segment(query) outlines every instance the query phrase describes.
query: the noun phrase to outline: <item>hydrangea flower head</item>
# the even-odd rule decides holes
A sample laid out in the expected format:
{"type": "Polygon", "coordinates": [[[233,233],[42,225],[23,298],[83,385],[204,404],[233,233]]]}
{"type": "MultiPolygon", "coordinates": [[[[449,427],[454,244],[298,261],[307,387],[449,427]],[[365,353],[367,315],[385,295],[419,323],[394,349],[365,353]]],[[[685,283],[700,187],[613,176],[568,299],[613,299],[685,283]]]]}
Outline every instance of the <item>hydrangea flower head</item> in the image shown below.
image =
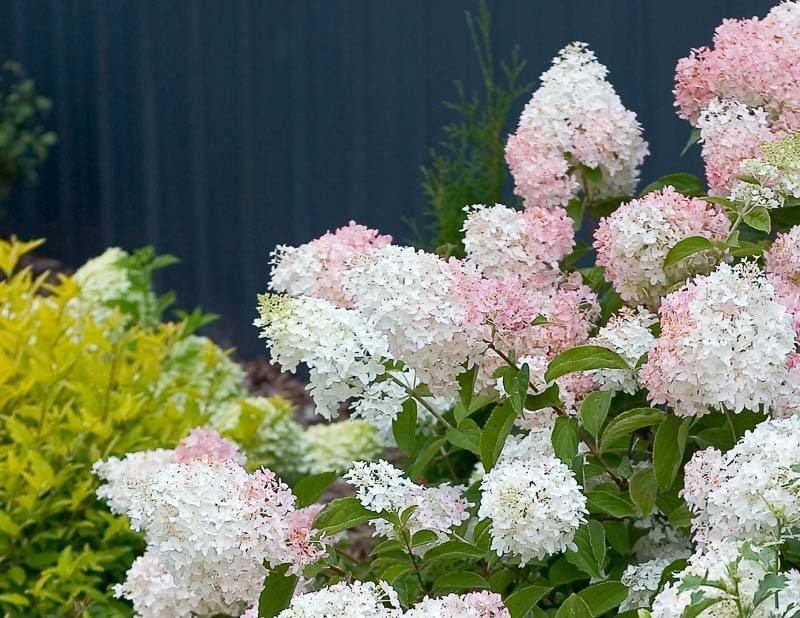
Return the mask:
{"type": "Polygon", "coordinates": [[[354,581],[351,583],[341,582],[315,592],[310,592],[293,597],[288,608],[279,613],[277,618],[397,618],[402,617],[397,594],[387,582],[379,581],[377,583],[354,581]]]}
{"type": "Polygon", "coordinates": [[[743,262],[733,267],[723,263],[709,275],[697,277],[684,288],[667,296],[660,307],[661,334],[649,354],[647,363],[640,369],[640,377],[653,403],[669,405],[679,416],[701,415],[714,408],[738,412],[772,406],[777,399],[786,378],[788,355],[794,351],[795,335],[791,318],[784,307],[776,300],[774,288],[753,262],[743,262]]]}
{"type": "Polygon", "coordinates": [[[707,201],[683,196],[672,187],[666,187],[623,205],[609,216],[602,219],[595,232],[594,245],[597,251],[597,264],[604,267],[606,278],[627,303],[644,305],[653,311],[657,308],[661,298],[672,285],[692,274],[706,273],[713,269],[719,257],[712,251],[700,252],[665,268],[664,262],[670,249],[682,239],[692,236],[700,236],[713,240],[725,240],[731,224],[725,212],[707,201]]]}
{"type": "Polygon", "coordinates": [[[402,618],[511,618],[510,613],[503,603],[500,595],[487,591],[477,591],[461,595],[451,594],[436,598],[426,598],[407,611],[402,618]]]}
{"type": "Polygon", "coordinates": [[[284,292],[294,296],[301,295],[323,298],[341,307],[348,307],[352,304],[342,288],[342,281],[345,270],[350,260],[356,255],[366,254],[392,243],[392,236],[382,235],[377,231],[351,221],[349,225],[327,233],[320,237],[298,247],[279,245],[272,254],[271,288],[277,292],[284,292]]]}
{"type": "Polygon", "coordinates": [[[523,111],[516,133],[510,136],[506,148],[506,158],[514,178],[516,194],[524,198],[527,206],[563,207],[582,190],[579,178],[574,172],[575,163],[591,168],[599,168],[602,173],[602,183],[594,197],[629,195],[636,185],[640,166],[648,150],[635,114],[625,108],[611,84],[606,80],[607,70],[584,43],[575,42],[565,47],[554,60],[552,67],[541,75],[541,85],[523,111]]]}
{"type": "Polygon", "coordinates": [[[586,500],[570,469],[556,457],[548,455],[498,463],[481,481],[481,500],[478,517],[491,519],[492,549],[501,556],[509,554],[519,557],[521,564],[572,548],[574,535],[581,523],[585,522],[586,500]]]}

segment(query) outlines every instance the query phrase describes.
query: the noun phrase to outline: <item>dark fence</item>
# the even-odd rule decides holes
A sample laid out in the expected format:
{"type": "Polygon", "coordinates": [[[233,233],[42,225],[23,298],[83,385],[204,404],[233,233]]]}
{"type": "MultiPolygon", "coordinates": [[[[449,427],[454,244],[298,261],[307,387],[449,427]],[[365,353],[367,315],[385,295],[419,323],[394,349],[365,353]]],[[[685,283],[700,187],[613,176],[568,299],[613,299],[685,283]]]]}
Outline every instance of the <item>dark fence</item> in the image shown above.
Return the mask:
{"type": "MultiPolygon", "coordinates": [[[[0,227],[3,234],[48,238],[45,252],[73,266],[111,244],[130,249],[147,243],[183,259],[161,282],[177,290],[182,306],[200,305],[225,316],[212,333],[250,358],[263,350],[252,326],[256,293],[266,288],[268,253],[276,243],[300,243],[353,218],[403,239],[411,235],[402,218],[423,216],[424,202],[419,187],[419,167],[441,135],[440,126],[451,118],[440,102],[453,96],[452,81],[461,78],[469,88],[477,84],[478,71],[464,22],[464,12],[475,4],[450,0],[0,0],[0,55],[19,60],[55,105],[50,121],[60,138],[37,186],[15,192],[0,227]]],[[[774,2],[763,0],[498,0],[492,3],[495,51],[503,57],[516,42],[529,62],[525,78],[535,80],[562,46],[572,40],[586,40],[597,53],[626,105],[638,113],[653,151],[644,168],[644,179],[679,170],[701,172],[697,152],[678,158],[690,130],[673,112],[671,91],[674,63],[692,47],[707,43],[722,17],[763,15],[774,2]]]]}

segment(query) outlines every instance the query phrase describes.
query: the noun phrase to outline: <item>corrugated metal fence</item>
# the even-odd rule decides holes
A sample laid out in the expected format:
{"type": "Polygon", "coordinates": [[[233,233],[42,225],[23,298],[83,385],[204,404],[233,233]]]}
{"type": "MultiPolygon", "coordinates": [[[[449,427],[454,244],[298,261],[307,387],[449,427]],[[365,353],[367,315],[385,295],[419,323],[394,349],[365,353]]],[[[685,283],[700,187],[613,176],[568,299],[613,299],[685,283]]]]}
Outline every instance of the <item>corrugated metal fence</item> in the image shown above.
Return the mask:
{"type": "MultiPolygon", "coordinates": [[[[182,306],[200,305],[225,316],[213,334],[249,358],[262,350],[252,326],[256,293],[265,289],[268,253],[276,243],[299,243],[353,218],[403,239],[411,234],[401,218],[421,216],[424,204],[419,187],[419,171],[449,115],[440,102],[453,96],[452,81],[461,78],[469,88],[477,83],[478,71],[464,22],[464,10],[476,8],[471,1],[439,0],[0,0],[0,55],[19,60],[55,105],[50,121],[60,138],[37,186],[15,193],[0,231],[28,237],[48,236],[47,253],[73,265],[113,244],[131,249],[149,243],[184,260],[166,275],[162,284],[177,289],[182,306]]],[[[676,60],[693,47],[709,42],[714,27],[723,17],[764,14],[773,3],[767,0],[498,0],[492,3],[497,54],[505,55],[516,42],[529,62],[526,78],[533,81],[562,46],[572,40],[587,40],[607,66],[624,103],[638,113],[652,147],[644,178],[684,169],[700,171],[696,153],[678,159],[690,129],[672,112],[672,76],[676,60]]]]}

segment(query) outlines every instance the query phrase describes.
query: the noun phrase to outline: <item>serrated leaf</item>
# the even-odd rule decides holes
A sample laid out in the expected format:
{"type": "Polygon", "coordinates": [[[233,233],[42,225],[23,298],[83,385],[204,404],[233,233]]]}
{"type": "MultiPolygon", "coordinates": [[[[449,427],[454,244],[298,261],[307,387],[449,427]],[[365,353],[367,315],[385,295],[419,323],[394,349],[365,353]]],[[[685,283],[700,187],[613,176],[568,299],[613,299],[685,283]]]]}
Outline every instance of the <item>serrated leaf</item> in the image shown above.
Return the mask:
{"type": "Polygon", "coordinates": [[[770,596],[781,590],[786,586],[788,579],[787,575],[776,573],[768,573],[761,580],[753,598],[753,608],[757,607],[770,596]]]}
{"type": "Polygon", "coordinates": [[[333,500],[322,509],[314,520],[313,527],[326,535],[331,535],[356,526],[379,517],[379,514],[367,509],[355,497],[346,497],[333,500]]]}
{"type": "Polygon", "coordinates": [[[598,490],[586,492],[587,504],[590,511],[605,513],[617,518],[632,517],[636,514],[634,506],[621,496],[612,494],[606,491],[598,490]]]}
{"type": "Polygon", "coordinates": [[[469,451],[477,455],[480,455],[480,450],[481,430],[473,419],[467,418],[460,423],[456,429],[449,429],[446,434],[448,442],[458,447],[469,451]]]}
{"type": "Polygon", "coordinates": [[[461,571],[463,572],[447,573],[437,578],[434,582],[434,591],[451,590],[460,590],[491,589],[491,586],[485,578],[471,571],[461,571]]]}
{"type": "Polygon", "coordinates": [[[298,482],[293,488],[293,492],[297,499],[297,508],[302,508],[310,505],[316,502],[325,492],[336,479],[338,475],[334,472],[327,472],[305,477],[298,482]]]}
{"type": "Polygon", "coordinates": [[[754,208],[744,215],[743,220],[746,224],[755,229],[769,233],[771,230],[771,220],[769,211],[763,206],[754,208]]]}
{"type": "Polygon", "coordinates": [[[482,461],[485,471],[490,471],[497,461],[515,420],[517,414],[508,401],[493,410],[483,430],[480,448],[482,461]]]}
{"type": "Polygon", "coordinates": [[[652,512],[658,493],[658,486],[653,468],[647,467],[638,470],[630,477],[629,484],[629,493],[631,498],[643,516],[646,517],[652,512]]]}
{"type": "Polygon", "coordinates": [[[578,423],[576,418],[561,417],[557,418],[555,422],[551,437],[552,445],[556,456],[566,464],[571,465],[573,458],[577,455],[578,439],[578,423]]]}
{"type": "Polygon", "coordinates": [[[658,486],[664,492],[671,487],[676,478],[682,463],[691,422],[690,418],[682,419],[673,415],[666,415],[656,431],[653,448],[653,460],[654,470],[658,486]]]}
{"type": "Polygon", "coordinates": [[[618,581],[606,581],[588,587],[578,593],[578,595],[586,604],[589,608],[594,618],[596,618],[610,611],[618,606],[626,599],[628,591],[626,586],[618,581]]]}
{"type": "Polygon", "coordinates": [[[555,618],[594,618],[590,609],[584,600],[575,594],[573,594],[567,598],[555,614],[555,618]]]}
{"type": "Polygon", "coordinates": [[[474,365],[458,375],[459,393],[460,399],[466,409],[468,410],[470,406],[474,391],[478,367],[477,365],[474,365]]]}
{"type": "Polygon", "coordinates": [[[629,369],[627,362],[617,353],[600,346],[587,345],[572,348],[555,357],[549,364],[544,379],[549,383],[564,375],[572,372],[606,368],[615,369],[629,369]]]}
{"type": "Polygon", "coordinates": [[[516,590],[505,599],[504,603],[512,618],[525,618],[528,614],[535,607],[539,600],[545,596],[552,588],[534,585],[530,585],[520,589],[516,590]]]}
{"type": "Polygon", "coordinates": [[[640,195],[645,195],[651,192],[660,190],[668,186],[672,186],[677,192],[687,196],[695,197],[702,196],[705,192],[703,185],[699,178],[691,174],[685,173],[676,173],[666,175],[650,183],[642,190],[640,195]]]}
{"type": "Polygon", "coordinates": [[[392,429],[393,435],[398,446],[403,452],[410,456],[414,454],[416,447],[417,404],[414,400],[408,399],[402,403],[402,408],[392,423],[392,429]]]}
{"type": "Polygon", "coordinates": [[[474,558],[481,558],[485,556],[486,552],[471,544],[456,540],[450,540],[428,550],[424,555],[425,560],[445,558],[463,558],[467,559],[474,558]]]}
{"type": "Polygon", "coordinates": [[[265,578],[263,588],[259,598],[258,612],[259,618],[273,618],[288,607],[299,579],[298,576],[287,574],[289,565],[282,565],[270,571],[265,578]]]}
{"type": "Polygon", "coordinates": [[[664,261],[664,267],[669,266],[696,253],[714,248],[713,242],[706,238],[701,236],[692,236],[683,239],[674,245],[669,251],[664,261]]]}
{"type": "Polygon", "coordinates": [[[601,435],[600,450],[605,451],[619,439],[623,437],[632,435],[632,433],[640,429],[659,423],[665,415],[664,412],[654,408],[636,408],[623,413],[611,420],[601,435]]]}
{"type": "Polygon", "coordinates": [[[613,393],[609,391],[595,391],[588,394],[585,398],[580,407],[580,415],[581,421],[584,427],[591,435],[595,437],[599,435],[608,414],[613,393]]]}

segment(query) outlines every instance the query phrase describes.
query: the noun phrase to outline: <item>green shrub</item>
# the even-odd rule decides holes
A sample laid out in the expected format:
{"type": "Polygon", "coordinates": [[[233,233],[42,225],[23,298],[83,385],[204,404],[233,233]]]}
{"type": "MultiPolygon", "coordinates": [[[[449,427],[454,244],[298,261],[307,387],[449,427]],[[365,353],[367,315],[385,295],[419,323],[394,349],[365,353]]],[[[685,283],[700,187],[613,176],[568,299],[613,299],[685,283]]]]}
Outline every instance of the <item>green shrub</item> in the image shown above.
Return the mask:
{"type": "Polygon", "coordinates": [[[95,497],[97,481],[90,472],[93,462],[127,452],[173,445],[189,428],[207,420],[195,398],[197,387],[191,380],[161,380],[165,367],[175,366],[175,354],[197,320],[143,326],[132,322],[119,306],[108,311],[99,326],[87,312],[72,310],[80,291],[75,279],[64,277],[54,286],[27,270],[15,271],[18,257],[40,243],[0,242],[0,268],[6,277],[0,282],[0,614],[7,616],[124,616],[132,613],[128,605],[112,599],[110,585],[123,579],[125,571],[144,546],[140,536],[131,532],[125,519],[112,516],[95,497]]]}

